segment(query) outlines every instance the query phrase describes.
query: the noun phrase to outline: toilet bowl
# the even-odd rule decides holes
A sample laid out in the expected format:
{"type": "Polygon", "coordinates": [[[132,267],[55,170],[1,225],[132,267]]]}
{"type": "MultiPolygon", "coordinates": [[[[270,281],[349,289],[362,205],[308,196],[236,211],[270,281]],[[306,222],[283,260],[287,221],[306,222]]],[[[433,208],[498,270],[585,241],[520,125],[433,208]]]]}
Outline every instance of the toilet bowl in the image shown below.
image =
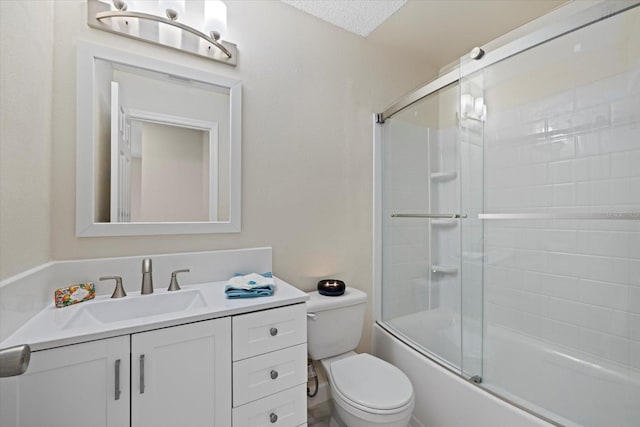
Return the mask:
{"type": "Polygon", "coordinates": [[[334,408],[334,413],[341,423],[349,427],[407,427],[414,407],[414,394],[411,382],[401,370],[385,361],[366,353],[357,354],[353,351],[360,340],[364,318],[364,308],[367,296],[364,292],[348,287],[344,295],[339,297],[322,296],[317,292],[309,293],[311,299],[307,302],[308,320],[308,337],[309,355],[314,360],[319,360],[327,375],[334,408]]]}
{"type": "Polygon", "coordinates": [[[406,375],[393,365],[366,353],[359,354],[351,353],[337,358],[323,359],[321,363],[327,374],[335,411],[341,421],[348,427],[364,427],[368,426],[391,427],[407,427],[414,407],[414,394],[412,386],[406,375]]]}

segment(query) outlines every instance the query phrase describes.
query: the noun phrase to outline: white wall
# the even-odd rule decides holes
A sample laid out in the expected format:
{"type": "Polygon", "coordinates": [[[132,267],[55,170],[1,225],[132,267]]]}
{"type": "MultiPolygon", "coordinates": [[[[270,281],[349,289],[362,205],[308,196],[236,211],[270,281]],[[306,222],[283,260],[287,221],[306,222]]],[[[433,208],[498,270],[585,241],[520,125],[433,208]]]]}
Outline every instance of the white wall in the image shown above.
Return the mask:
{"type": "MultiPolygon", "coordinates": [[[[301,289],[311,290],[320,278],[334,276],[372,294],[372,113],[380,111],[397,98],[431,78],[436,72],[427,65],[413,62],[408,58],[394,57],[370,44],[366,39],[350,34],[279,2],[271,1],[228,1],[229,40],[239,45],[239,65],[235,68],[88,28],[86,21],[86,3],[82,0],[56,2],[54,18],[53,109],[51,241],[51,259],[65,259],[264,246],[273,246],[274,272],[301,289]],[[76,238],[75,233],[75,48],[78,39],[86,40],[172,61],[243,80],[242,232],[238,234],[96,238],[76,238]]],[[[49,242],[45,232],[37,231],[39,242],[25,242],[24,236],[15,234],[2,240],[3,263],[11,268],[8,275],[44,261],[50,253],[40,250],[40,241],[49,242]],[[4,253],[16,245],[24,251],[25,262],[4,259],[4,253]]],[[[26,200],[35,203],[42,195],[28,195],[34,183],[11,177],[11,188],[27,194],[26,200]]],[[[24,77],[24,87],[44,83],[51,73],[44,72],[45,79],[24,77]]],[[[48,229],[47,216],[38,212],[39,218],[29,222],[48,229]]],[[[12,217],[24,217],[27,210],[6,207],[12,217]]],[[[20,9],[19,2],[3,2],[3,9],[20,9]]],[[[17,34],[26,34],[33,25],[24,23],[24,29],[16,27],[17,34]]],[[[50,14],[39,28],[51,27],[50,14]]],[[[18,149],[22,144],[16,143],[7,148],[18,149]]],[[[28,138],[32,143],[44,138],[28,138]]],[[[46,7],[41,1],[34,8],[46,7]]],[[[362,347],[369,346],[367,336],[362,347]]]]}
{"type": "MultiPolygon", "coordinates": [[[[0,278],[7,277],[48,261],[50,257],[50,197],[52,136],[51,131],[53,61],[53,5],[49,2],[34,2],[0,1],[0,237],[0,278]]],[[[73,207],[68,212],[73,217],[73,207]]]]}
{"type": "Polygon", "coordinates": [[[208,165],[209,157],[203,157],[203,145],[208,145],[208,139],[204,139],[204,131],[147,122],[142,126],[142,140],[141,207],[140,216],[133,221],[142,222],[167,221],[207,221],[209,217],[208,194],[204,193],[203,186],[207,181],[203,179],[204,173],[204,166],[208,165]]]}

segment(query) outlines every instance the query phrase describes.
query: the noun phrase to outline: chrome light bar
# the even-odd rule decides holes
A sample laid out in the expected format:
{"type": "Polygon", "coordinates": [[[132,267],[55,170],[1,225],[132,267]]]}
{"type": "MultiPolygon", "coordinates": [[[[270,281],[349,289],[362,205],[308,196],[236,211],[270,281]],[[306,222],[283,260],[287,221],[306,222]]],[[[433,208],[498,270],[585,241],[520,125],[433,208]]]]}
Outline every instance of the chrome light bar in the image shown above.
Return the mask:
{"type": "Polygon", "coordinates": [[[221,40],[220,35],[213,31],[208,35],[192,27],[172,19],[142,12],[128,11],[125,2],[116,2],[121,7],[117,10],[111,10],[109,4],[96,0],[87,0],[87,22],[90,27],[147,42],[168,47],[216,61],[228,64],[233,66],[237,65],[237,48],[235,44],[221,40]],[[128,19],[136,19],[140,21],[149,21],[168,25],[179,29],[200,39],[206,43],[182,43],[178,46],[161,41],[157,31],[152,31],[147,27],[139,25],[137,29],[129,23],[128,19]]]}

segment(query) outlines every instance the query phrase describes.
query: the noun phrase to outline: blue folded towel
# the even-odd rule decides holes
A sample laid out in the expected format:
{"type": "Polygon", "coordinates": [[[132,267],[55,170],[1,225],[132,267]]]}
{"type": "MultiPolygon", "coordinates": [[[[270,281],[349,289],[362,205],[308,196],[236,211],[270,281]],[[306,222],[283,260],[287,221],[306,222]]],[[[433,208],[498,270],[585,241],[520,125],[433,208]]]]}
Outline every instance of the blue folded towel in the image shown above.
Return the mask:
{"type": "Polygon", "coordinates": [[[275,282],[271,273],[271,272],[261,274],[253,273],[246,275],[237,274],[229,280],[225,288],[225,294],[228,299],[251,298],[274,295],[275,287],[275,282]]]}

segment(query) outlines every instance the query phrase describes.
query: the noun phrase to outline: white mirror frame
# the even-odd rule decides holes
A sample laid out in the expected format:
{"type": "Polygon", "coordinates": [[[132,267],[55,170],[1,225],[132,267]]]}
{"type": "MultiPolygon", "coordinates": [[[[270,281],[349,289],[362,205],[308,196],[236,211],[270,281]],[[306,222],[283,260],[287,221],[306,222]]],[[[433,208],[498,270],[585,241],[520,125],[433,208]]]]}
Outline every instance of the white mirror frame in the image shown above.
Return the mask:
{"type": "Polygon", "coordinates": [[[77,50],[76,79],[76,237],[106,236],[229,233],[241,231],[241,82],[202,71],[90,43],[79,41],[77,50]],[[95,213],[95,172],[94,107],[93,97],[95,86],[95,59],[123,64],[167,74],[181,78],[229,88],[230,92],[230,162],[229,191],[229,221],[219,222],[174,222],[102,223],[94,223],[95,213]]]}

